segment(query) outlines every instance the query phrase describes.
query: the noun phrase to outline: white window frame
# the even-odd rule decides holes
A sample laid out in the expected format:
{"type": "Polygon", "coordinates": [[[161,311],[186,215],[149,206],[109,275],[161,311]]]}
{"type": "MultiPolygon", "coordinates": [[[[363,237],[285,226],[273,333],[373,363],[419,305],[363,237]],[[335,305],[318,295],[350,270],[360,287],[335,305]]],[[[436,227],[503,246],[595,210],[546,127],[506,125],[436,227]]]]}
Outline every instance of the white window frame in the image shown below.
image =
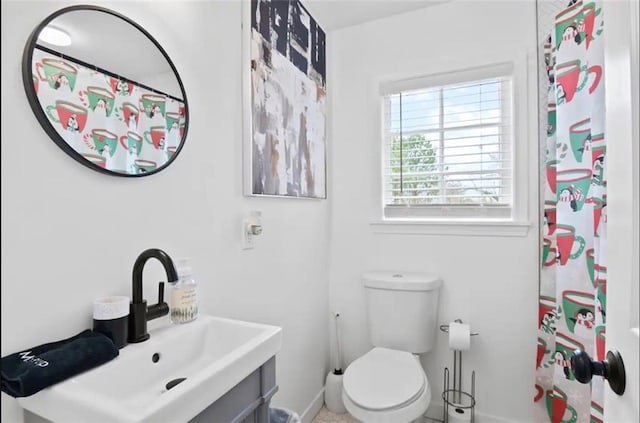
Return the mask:
{"type": "MultiPolygon", "coordinates": [[[[537,137],[529,137],[531,121],[537,127],[537,115],[535,107],[531,108],[534,115],[532,120],[527,114],[528,85],[527,56],[515,60],[489,64],[484,66],[410,78],[380,81],[378,87],[378,96],[381,104],[379,115],[380,131],[378,175],[379,175],[378,200],[372,226],[375,233],[487,235],[504,236],[526,236],[531,225],[528,221],[527,203],[528,197],[528,174],[526,157],[531,141],[537,145],[537,137]],[[489,213],[481,213],[483,207],[477,206],[470,207],[479,213],[472,215],[452,211],[451,207],[428,206],[421,209],[431,211],[415,213],[419,206],[401,208],[394,205],[394,217],[386,216],[383,191],[385,182],[383,169],[386,164],[386,155],[384,137],[384,96],[404,91],[480,80],[502,76],[511,76],[511,126],[509,130],[511,155],[510,160],[512,167],[512,203],[510,216],[493,216],[489,213]]],[[[532,93],[536,99],[537,89],[532,93]]]]}

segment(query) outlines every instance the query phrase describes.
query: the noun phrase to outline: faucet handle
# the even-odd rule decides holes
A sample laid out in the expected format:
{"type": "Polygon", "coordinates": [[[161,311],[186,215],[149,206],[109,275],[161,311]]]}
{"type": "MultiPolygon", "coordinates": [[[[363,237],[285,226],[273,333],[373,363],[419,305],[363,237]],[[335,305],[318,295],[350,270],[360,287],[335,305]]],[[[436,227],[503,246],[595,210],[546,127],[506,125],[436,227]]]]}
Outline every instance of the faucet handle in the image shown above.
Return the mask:
{"type": "Polygon", "coordinates": [[[158,318],[165,315],[169,314],[170,309],[167,303],[164,302],[164,282],[159,282],[158,291],[158,303],[147,307],[146,316],[146,320],[150,320],[158,318]]]}
{"type": "Polygon", "coordinates": [[[158,304],[160,304],[164,302],[164,282],[159,282],[158,291],[158,304]]]}

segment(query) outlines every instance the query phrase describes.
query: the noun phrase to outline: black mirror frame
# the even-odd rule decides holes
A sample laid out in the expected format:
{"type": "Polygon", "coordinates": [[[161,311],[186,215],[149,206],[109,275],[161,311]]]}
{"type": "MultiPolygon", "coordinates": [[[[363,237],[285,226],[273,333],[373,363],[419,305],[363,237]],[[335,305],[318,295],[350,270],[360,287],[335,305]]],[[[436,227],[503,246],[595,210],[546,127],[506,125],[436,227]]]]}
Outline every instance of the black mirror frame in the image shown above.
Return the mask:
{"type": "Polygon", "coordinates": [[[186,141],[189,125],[189,108],[186,93],[181,79],[174,64],[166,52],[156,39],[138,23],[119,13],[103,7],[92,5],[75,5],[60,9],[47,17],[37,26],[28,38],[23,54],[22,65],[22,73],[24,89],[31,108],[40,124],[47,134],[65,153],[84,166],[104,174],[122,177],[140,177],[153,175],[167,168],[179,155],[186,141]],[[133,26],[148,38],[161,53],[168,63],[176,78],[181,91],[185,108],[185,127],[182,139],[174,155],[163,165],[149,172],[138,174],[131,174],[114,172],[101,167],[87,160],[67,143],[53,126],[46,116],[41,106],[33,85],[32,56],[40,32],[45,27],[55,18],[65,13],[79,10],[91,10],[106,13],[123,20],[133,26]]]}

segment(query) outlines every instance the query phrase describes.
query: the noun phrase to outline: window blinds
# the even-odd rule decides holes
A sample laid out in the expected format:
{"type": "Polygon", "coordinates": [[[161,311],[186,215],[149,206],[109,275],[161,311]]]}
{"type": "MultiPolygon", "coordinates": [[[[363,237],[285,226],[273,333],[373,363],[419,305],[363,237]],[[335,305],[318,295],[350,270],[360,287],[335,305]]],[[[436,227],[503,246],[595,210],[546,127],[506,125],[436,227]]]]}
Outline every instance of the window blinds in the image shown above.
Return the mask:
{"type": "Polygon", "coordinates": [[[387,94],[383,95],[384,118],[383,135],[384,142],[383,195],[386,217],[419,215],[434,216],[460,215],[505,217],[510,215],[512,202],[512,153],[511,78],[507,76],[494,76],[485,79],[393,91],[387,87],[387,94]]]}

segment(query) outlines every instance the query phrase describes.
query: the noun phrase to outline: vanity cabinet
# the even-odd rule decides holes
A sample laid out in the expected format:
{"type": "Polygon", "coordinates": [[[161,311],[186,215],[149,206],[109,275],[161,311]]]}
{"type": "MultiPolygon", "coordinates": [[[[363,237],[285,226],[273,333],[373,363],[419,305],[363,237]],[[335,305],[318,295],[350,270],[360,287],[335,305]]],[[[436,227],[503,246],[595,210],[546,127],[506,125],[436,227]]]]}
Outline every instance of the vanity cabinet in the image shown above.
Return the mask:
{"type": "Polygon", "coordinates": [[[273,357],[240,382],[224,395],[188,422],[191,423],[269,423],[269,405],[272,397],[278,390],[275,379],[275,357],[273,357]]]}
{"type": "MultiPolygon", "coordinates": [[[[269,423],[269,407],[271,398],[278,390],[275,378],[275,355],[222,396],[189,421],[189,423],[269,423]]],[[[25,409],[25,423],[50,423],[52,422],[25,409]]],[[[153,422],[157,423],[182,423],[180,422],[153,422]]]]}

